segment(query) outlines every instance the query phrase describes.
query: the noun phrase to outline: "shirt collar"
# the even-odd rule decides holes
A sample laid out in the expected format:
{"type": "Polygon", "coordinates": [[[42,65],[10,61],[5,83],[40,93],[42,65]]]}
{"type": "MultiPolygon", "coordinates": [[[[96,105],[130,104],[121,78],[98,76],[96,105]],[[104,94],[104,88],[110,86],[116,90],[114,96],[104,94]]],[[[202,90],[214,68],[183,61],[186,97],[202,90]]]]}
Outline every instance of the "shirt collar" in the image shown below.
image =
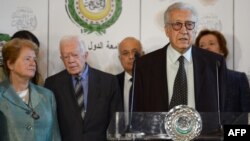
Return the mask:
{"type": "Polygon", "coordinates": [[[83,80],[86,80],[88,75],[89,67],[87,63],[86,62],[84,70],[80,73],[80,77],[81,76],[83,80]]]}
{"type": "Polygon", "coordinates": [[[185,60],[187,60],[189,63],[191,61],[192,47],[193,46],[189,47],[189,48],[184,54],[181,54],[172,47],[170,43],[167,49],[167,53],[169,56],[171,62],[174,63],[179,60],[177,59],[182,55],[184,56],[185,60]]]}
{"type": "Polygon", "coordinates": [[[125,72],[125,80],[129,81],[132,77],[129,73],[125,72]]]}

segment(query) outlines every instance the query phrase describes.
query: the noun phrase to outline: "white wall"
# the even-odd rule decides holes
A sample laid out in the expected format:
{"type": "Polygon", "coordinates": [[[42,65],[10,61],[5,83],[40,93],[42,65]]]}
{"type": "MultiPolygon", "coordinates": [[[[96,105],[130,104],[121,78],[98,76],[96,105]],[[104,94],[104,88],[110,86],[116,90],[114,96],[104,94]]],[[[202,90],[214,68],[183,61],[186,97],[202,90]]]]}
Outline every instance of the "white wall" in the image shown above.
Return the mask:
{"type": "Polygon", "coordinates": [[[250,18],[246,16],[250,11],[248,7],[250,4],[250,0],[122,0],[122,12],[119,18],[111,27],[106,29],[106,33],[101,35],[96,33],[87,34],[83,32],[83,28],[74,23],[69,17],[66,11],[66,0],[0,0],[1,3],[0,8],[0,33],[6,33],[11,35],[16,31],[20,29],[27,29],[36,34],[41,43],[39,67],[42,74],[45,77],[55,74],[64,68],[59,56],[58,44],[61,37],[67,34],[73,34],[81,36],[84,39],[89,50],[89,57],[88,62],[94,67],[104,71],[116,74],[122,70],[118,57],[117,49],[110,50],[112,49],[103,48],[95,50],[91,49],[91,45],[102,43],[106,45],[111,44],[117,46],[120,41],[127,36],[133,36],[140,39],[144,47],[145,52],[147,53],[162,47],[168,42],[163,29],[163,13],[167,6],[176,1],[184,1],[192,4],[197,8],[201,22],[199,29],[206,27],[219,30],[225,35],[228,42],[230,53],[228,60],[228,67],[234,69],[245,72],[250,75],[250,63],[248,63],[248,55],[250,51],[248,48],[250,41],[248,38],[250,18]],[[16,16],[20,19],[15,25],[13,22],[16,16]],[[36,17],[36,21],[31,22],[31,17],[36,17]],[[30,15],[27,19],[24,15],[30,15]],[[17,15],[21,12],[23,15],[17,15]],[[23,23],[25,26],[21,26],[23,23]]]}
{"type": "Polygon", "coordinates": [[[242,71],[247,73],[249,78],[250,78],[250,64],[249,60],[250,48],[250,41],[249,37],[250,29],[250,17],[249,15],[250,11],[249,4],[250,6],[250,1],[248,0],[235,0],[235,21],[234,19],[235,25],[235,32],[234,37],[235,39],[234,44],[235,48],[234,49],[234,53],[235,57],[234,64],[236,70],[242,71]]]}
{"type": "Polygon", "coordinates": [[[39,61],[38,63],[41,74],[45,77],[47,76],[47,67],[48,69],[47,61],[48,55],[47,57],[48,43],[48,1],[46,0],[0,0],[0,20],[1,18],[0,25],[0,33],[3,33],[8,34],[11,36],[17,31],[23,29],[28,30],[35,34],[38,38],[40,42],[39,61]]]}

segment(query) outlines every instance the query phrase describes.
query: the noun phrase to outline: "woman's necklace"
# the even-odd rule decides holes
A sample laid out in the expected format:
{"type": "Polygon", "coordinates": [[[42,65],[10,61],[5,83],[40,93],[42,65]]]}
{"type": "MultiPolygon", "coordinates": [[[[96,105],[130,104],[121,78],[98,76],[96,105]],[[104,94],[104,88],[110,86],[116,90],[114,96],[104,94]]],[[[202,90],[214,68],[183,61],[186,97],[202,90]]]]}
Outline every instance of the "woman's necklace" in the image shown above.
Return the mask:
{"type": "Polygon", "coordinates": [[[36,120],[40,118],[40,117],[34,110],[32,105],[31,96],[30,90],[28,91],[29,97],[28,103],[26,103],[27,107],[31,110],[31,117],[36,120]]]}

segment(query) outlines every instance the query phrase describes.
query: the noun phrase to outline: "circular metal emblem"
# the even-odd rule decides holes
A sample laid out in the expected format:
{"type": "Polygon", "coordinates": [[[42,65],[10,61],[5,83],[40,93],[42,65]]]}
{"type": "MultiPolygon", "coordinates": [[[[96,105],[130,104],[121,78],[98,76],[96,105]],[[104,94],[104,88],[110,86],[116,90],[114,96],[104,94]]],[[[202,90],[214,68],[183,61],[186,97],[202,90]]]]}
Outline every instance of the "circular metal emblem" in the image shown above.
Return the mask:
{"type": "Polygon", "coordinates": [[[188,141],[193,139],[199,135],[201,135],[200,134],[202,127],[202,122],[200,114],[194,109],[185,105],[178,105],[170,110],[167,115],[165,119],[165,128],[167,133],[173,141],[188,141]]]}

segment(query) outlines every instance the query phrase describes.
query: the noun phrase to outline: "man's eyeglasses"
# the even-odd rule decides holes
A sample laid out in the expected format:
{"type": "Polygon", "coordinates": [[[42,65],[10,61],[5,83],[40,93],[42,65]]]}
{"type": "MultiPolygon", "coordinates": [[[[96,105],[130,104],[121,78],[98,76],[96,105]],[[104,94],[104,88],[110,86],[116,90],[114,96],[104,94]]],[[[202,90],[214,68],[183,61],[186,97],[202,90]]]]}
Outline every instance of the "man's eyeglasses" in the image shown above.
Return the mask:
{"type": "Polygon", "coordinates": [[[191,21],[187,21],[184,23],[179,22],[171,23],[167,23],[170,24],[175,31],[179,31],[182,27],[184,24],[187,30],[193,30],[195,26],[195,22],[191,21]]]}
{"type": "Polygon", "coordinates": [[[134,49],[130,51],[127,50],[123,51],[122,51],[120,55],[125,57],[129,57],[130,55],[133,56],[137,53],[135,52],[139,52],[135,49],[134,49]]]}
{"type": "Polygon", "coordinates": [[[71,54],[63,55],[61,57],[62,59],[66,61],[68,61],[72,56],[73,59],[77,59],[81,56],[77,53],[69,53],[71,54]]]}

